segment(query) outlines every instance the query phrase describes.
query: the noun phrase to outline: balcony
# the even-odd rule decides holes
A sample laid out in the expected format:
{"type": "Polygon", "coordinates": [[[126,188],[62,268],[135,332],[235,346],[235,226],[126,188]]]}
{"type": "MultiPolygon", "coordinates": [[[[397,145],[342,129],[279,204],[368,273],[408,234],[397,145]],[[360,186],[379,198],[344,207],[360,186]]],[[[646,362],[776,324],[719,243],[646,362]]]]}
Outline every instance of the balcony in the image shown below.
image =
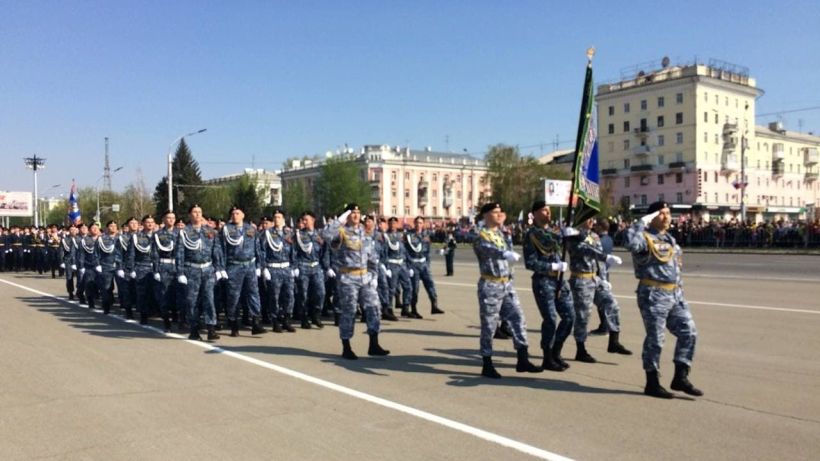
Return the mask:
{"type": "Polygon", "coordinates": [[[783,175],[785,171],[785,167],[784,163],[780,162],[772,164],[772,175],[776,177],[782,176],[783,175]]]}
{"type": "Polygon", "coordinates": [[[733,124],[727,123],[723,125],[723,135],[726,136],[731,136],[738,132],[737,131],[738,129],[737,124],[733,124]]]}
{"type": "Polygon", "coordinates": [[[785,154],[784,145],[781,143],[773,143],[772,146],[772,153],[774,161],[780,161],[785,159],[785,154]]]}
{"type": "Polygon", "coordinates": [[[670,170],[684,170],[686,167],[686,162],[681,161],[679,162],[672,162],[668,165],[670,170]]]}
{"type": "Polygon", "coordinates": [[[634,173],[638,173],[643,175],[648,174],[650,174],[654,168],[654,166],[650,164],[645,164],[641,165],[636,165],[631,167],[630,170],[634,173]]]}
{"type": "Polygon", "coordinates": [[[608,168],[606,169],[602,169],[601,171],[601,175],[604,176],[613,176],[617,175],[617,169],[613,168],[608,168]]]}
{"type": "Polygon", "coordinates": [[[739,169],[739,163],[736,155],[730,154],[724,156],[722,163],[722,172],[725,173],[737,172],[739,169]]]}
{"type": "Polygon", "coordinates": [[[638,145],[640,146],[636,146],[632,149],[632,153],[637,156],[645,156],[651,153],[651,147],[648,145],[638,145]]]}
{"type": "Polygon", "coordinates": [[[813,182],[817,180],[818,178],[818,172],[806,172],[804,178],[805,182],[813,182]]]}
{"type": "Polygon", "coordinates": [[[818,164],[818,160],[820,159],[817,148],[804,148],[804,166],[812,166],[818,164]]]}

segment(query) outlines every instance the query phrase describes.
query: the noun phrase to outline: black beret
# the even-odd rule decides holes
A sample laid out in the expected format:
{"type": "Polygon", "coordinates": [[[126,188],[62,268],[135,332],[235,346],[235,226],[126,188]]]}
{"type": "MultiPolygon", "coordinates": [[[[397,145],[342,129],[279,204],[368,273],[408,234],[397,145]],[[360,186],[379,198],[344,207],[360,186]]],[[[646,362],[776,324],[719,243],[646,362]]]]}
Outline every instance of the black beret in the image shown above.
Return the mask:
{"type": "Polygon", "coordinates": [[[491,202],[484,205],[483,205],[480,211],[480,214],[483,215],[497,208],[502,208],[499,202],[491,202]]]}
{"type": "Polygon", "coordinates": [[[650,205],[647,211],[647,215],[661,210],[665,208],[669,208],[669,206],[667,202],[662,201],[658,201],[651,204],[650,205]]]}
{"type": "Polygon", "coordinates": [[[188,213],[190,213],[192,212],[194,208],[200,208],[200,210],[202,209],[200,205],[195,203],[190,206],[188,210],[188,213]]]}
{"type": "Polygon", "coordinates": [[[107,222],[105,227],[107,227],[111,225],[112,224],[116,224],[116,222],[114,220],[110,220],[107,222]]]}
{"type": "Polygon", "coordinates": [[[282,215],[284,218],[285,214],[285,213],[283,209],[279,208],[275,208],[272,213],[271,216],[274,216],[278,214],[282,215]]]}
{"type": "Polygon", "coordinates": [[[546,207],[546,202],[543,200],[537,200],[532,204],[531,211],[532,213],[536,213],[535,212],[540,210],[545,207],[546,207]]]}
{"type": "Polygon", "coordinates": [[[398,222],[398,218],[394,216],[393,216],[388,219],[388,222],[398,222]]]}
{"type": "Polygon", "coordinates": [[[360,211],[358,204],[354,203],[350,203],[345,206],[345,211],[360,211]]]}

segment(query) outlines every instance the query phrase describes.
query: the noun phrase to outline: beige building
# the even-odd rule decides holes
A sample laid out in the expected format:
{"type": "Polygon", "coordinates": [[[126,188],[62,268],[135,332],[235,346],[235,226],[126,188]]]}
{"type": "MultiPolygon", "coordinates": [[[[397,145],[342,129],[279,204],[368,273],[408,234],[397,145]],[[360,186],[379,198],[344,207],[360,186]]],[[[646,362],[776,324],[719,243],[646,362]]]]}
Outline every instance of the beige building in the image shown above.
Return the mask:
{"type": "Polygon", "coordinates": [[[746,68],[719,61],[673,65],[665,58],[661,63],[634,69],[618,82],[600,85],[596,96],[601,179],[613,192],[613,200],[628,208],[641,208],[656,200],[665,200],[681,212],[706,219],[726,219],[741,214],[741,183],[747,183],[744,199],[748,219],[755,220],[804,217],[807,209],[812,209],[818,198],[817,155],[820,137],[783,130],[777,123],[765,128],[755,125],[756,99],[763,94],[746,68]]]}
{"type": "MultiPolygon", "coordinates": [[[[434,219],[456,219],[473,215],[475,210],[490,193],[486,161],[464,154],[434,152],[430,149],[415,150],[405,147],[382,145],[365,145],[358,153],[350,149],[341,154],[360,163],[367,180],[370,184],[372,195],[371,208],[384,216],[412,217],[418,215],[434,219]]],[[[282,184],[286,188],[295,181],[304,181],[311,190],[320,175],[322,160],[295,160],[281,171],[282,184]]]]}
{"type": "Polygon", "coordinates": [[[271,205],[278,206],[282,206],[282,185],[278,172],[260,169],[245,168],[243,172],[228,175],[211,179],[203,180],[203,184],[215,185],[222,184],[229,184],[238,181],[242,176],[247,175],[251,181],[255,184],[258,191],[262,194],[264,202],[271,205]]]}

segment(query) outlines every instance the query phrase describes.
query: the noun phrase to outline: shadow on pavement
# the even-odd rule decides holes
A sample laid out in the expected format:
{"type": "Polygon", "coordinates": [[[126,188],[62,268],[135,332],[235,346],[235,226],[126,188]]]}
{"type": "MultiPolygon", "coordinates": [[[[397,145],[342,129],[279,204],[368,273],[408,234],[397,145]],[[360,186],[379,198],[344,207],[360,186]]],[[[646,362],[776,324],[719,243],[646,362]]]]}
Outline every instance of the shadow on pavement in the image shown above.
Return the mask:
{"type": "Polygon", "coordinates": [[[141,328],[137,325],[131,325],[118,318],[106,315],[101,312],[91,311],[86,307],[64,300],[57,301],[51,298],[31,296],[33,297],[16,297],[22,302],[42,312],[50,314],[73,327],[81,330],[90,335],[107,338],[127,339],[131,338],[140,339],[146,338],[157,339],[172,339],[163,335],[141,328]]]}
{"type": "Polygon", "coordinates": [[[479,335],[464,334],[454,333],[447,331],[424,330],[401,328],[391,328],[389,324],[384,324],[383,334],[387,335],[398,334],[405,334],[423,336],[459,337],[478,339],[479,335]]]}

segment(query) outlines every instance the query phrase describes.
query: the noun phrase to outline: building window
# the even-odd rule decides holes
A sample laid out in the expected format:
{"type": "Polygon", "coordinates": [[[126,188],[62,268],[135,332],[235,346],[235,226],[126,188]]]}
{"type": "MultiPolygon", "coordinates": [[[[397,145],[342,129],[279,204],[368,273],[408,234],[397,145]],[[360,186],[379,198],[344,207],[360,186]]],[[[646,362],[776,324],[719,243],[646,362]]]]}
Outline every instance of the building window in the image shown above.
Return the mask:
{"type": "Polygon", "coordinates": [[[716,133],[714,138],[715,140],[715,144],[720,144],[719,139],[719,135],[717,134],[716,133]]]}
{"type": "Polygon", "coordinates": [[[614,134],[614,124],[610,123],[609,125],[608,123],[608,134],[614,134]]]}
{"type": "Polygon", "coordinates": [[[394,205],[391,209],[391,213],[394,217],[397,213],[397,209],[394,205]]]}
{"type": "Polygon", "coordinates": [[[623,141],[623,147],[624,151],[628,151],[630,147],[630,141],[631,140],[627,139],[623,141]]]}
{"type": "Polygon", "coordinates": [[[433,181],[436,181],[437,179],[437,174],[435,173],[433,173],[432,178],[433,181]]]}
{"type": "Polygon", "coordinates": [[[630,168],[630,159],[624,159],[624,168],[626,169],[630,168]]]}
{"type": "Polygon", "coordinates": [[[393,182],[394,181],[397,179],[397,174],[394,170],[391,174],[393,182]]]}
{"type": "Polygon", "coordinates": [[[705,143],[709,142],[708,141],[708,132],[704,132],[703,141],[705,143]]]}
{"type": "Polygon", "coordinates": [[[610,105],[608,108],[608,114],[609,116],[613,116],[614,114],[614,106],[610,105]]]}
{"type": "Polygon", "coordinates": [[[647,110],[647,100],[641,100],[640,102],[640,106],[641,110],[647,110]]]}
{"type": "Polygon", "coordinates": [[[704,102],[708,102],[708,92],[704,92],[704,102]]]}
{"type": "Polygon", "coordinates": [[[624,103],[624,113],[629,113],[630,111],[630,103],[624,103]]]}
{"type": "Polygon", "coordinates": [[[678,162],[682,162],[683,160],[683,153],[681,152],[677,152],[675,155],[675,161],[678,162]]]}
{"type": "Polygon", "coordinates": [[[624,177],[624,186],[627,188],[631,187],[630,186],[630,177],[624,177]]]}
{"type": "Polygon", "coordinates": [[[623,124],[623,131],[625,132],[629,132],[630,130],[630,122],[628,121],[624,121],[623,124]]]}
{"type": "Polygon", "coordinates": [[[664,107],[665,105],[665,100],[663,96],[657,98],[657,104],[659,108],[664,107]]]}
{"type": "Polygon", "coordinates": [[[678,203],[682,203],[683,201],[683,193],[679,192],[677,192],[676,195],[676,202],[678,203]]]}
{"type": "Polygon", "coordinates": [[[704,112],[704,122],[707,123],[708,123],[708,112],[704,112]]]}
{"type": "Polygon", "coordinates": [[[663,116],[658,116],[657,119],[657,127],[659,128],[664,127],[665,122],[663,116]]]}
{"type": "Polygon", "coordinates": [[[664,156],[662,155],[658,155],[658,165],[664,165],[664,156]]]}
{"type": "Polygon", "coordinates": [[[706,183],[708,182],[708,172],[704,171],[703,174],[703,182],[706,183]]]}
{"type": "Polygon", "coordinates": [[[683,93],[677,93],[676,96],[676,104],[682,104],[683,102],[683,93]]]}
{"type": "Polygon", "coordinates": [[[718,193],[716,191],[714,194],[714,203],[718,203],[719,199],[718,197],[718,193]]]}
{"type": "Polygon", "coordinates": [[[683,181],[683,174],[679,172],[677,173],[676,174],[676,183],[682,183],[683,181]]]}
{"type": "Polygon", "coordinates": [[[396,189],[392,189],[392,197],[395,198],[397,197],[397,191],[396,189]]]}
{"type": "Polygon", "coordinates": [[[719,114],[716,112],[714,115],[714,122],[715,124],[719,124],[719,114]]]}
{"type": "Polygon", "coordinates": [[[640,128],[641,132],[645,132],[648,131],[647,119],[646,118],[642,118],[640,121],[640,128]]]}
{"type": "Polygon", "coordinates": [[[405,190],[405,198],[410,198],[410,193],[409,189],[407,190],[405,190]]]}
{"type": "Polygon", "coordinates": [[[409,207],[405,207],[405,216],[409,216],[410,214],[410,209],[409,207]]]}
{"type": "Polygon", "coordinates": [[[663,135],[658,135],[657,140],[658,147],[659,146],[663,146],[665,143],[665,136],[663,135]]]}
{"type": "Polygon", "coordinates": [[[676,124],[682,124],[683,122],[683,114],[682,112],[678,112],[675,117],[676,121],[676,124]]]}
{"type": "Polygon", "coordinates": [[[683,134],[682,132],[678,132],[677,134],[676,132],[676,144],[682,144],[683,142],[683,134]]]}
{"type": "Polygon", "coordinates": [[[647,205],[647,196],[644,194],[643,193],[640,197],[640,204],[643,205],[647,205]]]}
{"type": "Polygon", "coordinates": [[[665,197],[663,193],[659,193],[658,196],[658,201],[664,201],[664,199],[665,197]]]}
{"type": "Polygon", "coordinates": [[[718,172],[716,171],[714,172],[713,173],[713,178],[715,183],[718,183],[718,172]]]}
{"type": "Polygon", "coordinates": [[[664,183],[664,176],[662,175],[658,175],[657,178],[657,184],[659,185],[663,185],[664,183]]]}

